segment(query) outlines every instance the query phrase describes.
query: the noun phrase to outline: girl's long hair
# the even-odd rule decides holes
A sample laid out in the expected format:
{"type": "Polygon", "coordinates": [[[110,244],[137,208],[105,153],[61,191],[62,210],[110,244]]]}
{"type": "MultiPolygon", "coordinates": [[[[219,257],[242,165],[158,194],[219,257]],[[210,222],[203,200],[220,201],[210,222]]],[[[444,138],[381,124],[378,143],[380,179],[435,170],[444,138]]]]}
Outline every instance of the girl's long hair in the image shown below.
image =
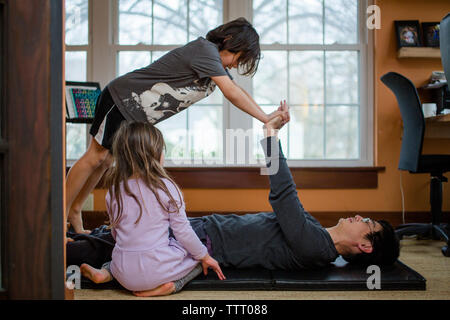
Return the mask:
{"type": "Polygon", "coordinates": [[[154,194],[160,206],[168,213],[178,213],[182,203],[182,197],[179,189],[160,163],[162,153],[165,148],[165,143],[161,132],[151,124],[144,122],[130,122],[124,121],[115,135],[112,148],[114,164],[108,172],[106,180],[111,199],[110,200],[110,208],[114,198],[117,205],[117,215],[111,223],[111,227],[117,226],[122,216],[123,204],[122,190],[120,184],[123,183],[123,191],[126,195],[131,197],[138,203],[140,210],[139,216],[135,223],[139,222],[142,216],[142,208],[141,201],[138,200],[138,196],[132,193],[129,187],[128,180],[132,178],[140,179],[154,194]],[[179,197],[178,205],[162,179],[167,179],[174,185],[179,197]],[[158,192],[161,189],[169,199],[169,203],[162,203],[158,192]]]}
{"type": "Polygon", "coordinates": [[[242,70],[242,75],[253,76],[257,71],[261,55],[259,40],[259,36],[252,24],[242,17],[219,26],[214,29],[209,31],[206,36],[207,40],[214,43],[218,46],[219,51],[226,50],[230,51],[232,53],[242,53],[238,59],[238,65],[242,70]]]}

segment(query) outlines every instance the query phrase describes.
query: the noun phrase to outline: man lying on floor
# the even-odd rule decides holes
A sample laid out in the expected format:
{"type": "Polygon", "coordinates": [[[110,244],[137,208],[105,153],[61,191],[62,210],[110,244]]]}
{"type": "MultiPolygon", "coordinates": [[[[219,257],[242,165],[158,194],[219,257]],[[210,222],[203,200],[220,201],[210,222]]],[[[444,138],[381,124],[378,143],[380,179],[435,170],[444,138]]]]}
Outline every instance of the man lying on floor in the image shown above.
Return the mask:
{"type": "Polygon", "coordinates": [[[278,172],[269,176],[270,184],[269,200],[274,212],[240,215],[221,215],[215,214],[202,217],[189,219],[192,227],[199,237],[211,250],[211,254],[222,266],[238,268],[261,267],[273,270],[277,269],[292,270],[321,267],[328,265],[341,255],[349,261],[380,265],[394,264],[399,255],[399,242],[391,225],[385,221],[376,221],[356,215],[350,218],[341,218],[335,227],[323,228],[317,220],[305,211],[298,197],[297,190],[277,137],[278,130],[282,125],[279,118],[266,124],[265,139],[261,141],[269,167],[278,160],[278,172]],[[271,145],[275,150],[270,150],[271,145]]]}
{"type": "MultiPolygon", "coordinates": [[[[376,221],[356,215],[350,218],[341,218],[334,227],[325,228],[304,209],[298,197],[297,190],[277,137],[278,130],[283,126],[282,119],[278,118],[266,124],[265,138],[261,141],[269,168],[274,168],[272,164],[277,164],[278,170],[275,174],[269,175],[270,183],[269,200],[274,212],[240,215],[233,214],[223,215],[214,214],[202,217],[189,218],[192,227],[202,242],[206,245],[211,256],[219,262],[222,267],[243,268],[261,267],[272,270],[294,270],[327,266],[341,254],[347,261],[366,264],[385,265],[393,264],[399,256],[399,241],[391,225],[385,221],[376,221]]],[[[69,242],[67,248],[68,264],[83,264],[83,254],[90,255],[89,250],[76,245],[75,241],[69,242]]],[[[114,241],[109,233],[105,239],[113,245],[114,241]]],[[[110,252],[103,259],[105,263],[111,259],[110,252]]]]}

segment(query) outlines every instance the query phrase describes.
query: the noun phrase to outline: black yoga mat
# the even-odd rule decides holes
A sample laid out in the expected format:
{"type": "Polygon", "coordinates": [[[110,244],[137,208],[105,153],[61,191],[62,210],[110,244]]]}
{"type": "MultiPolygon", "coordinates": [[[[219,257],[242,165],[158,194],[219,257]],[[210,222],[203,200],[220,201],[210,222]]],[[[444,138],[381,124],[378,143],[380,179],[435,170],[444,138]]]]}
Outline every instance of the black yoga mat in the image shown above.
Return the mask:
{"type": "MultiPolygon", "coordinates": [[[[292,271],[257,269],[239,269],[221,268],[227,279],[222,281],[218,279],[215,273],[210,269],[207,276],[201,274],[185,286],[183,290],[219,290],[223,291],[240,290],[256,290],[311,291],[358,291],[369,290],[368,283],[374,284],[374,272],[368,272],[367,268],[350,264],[340,257],[328,267],[320,269],[292,271]]],[[[391,266],[380,268],[380,290],[426,290],[426,279],[418,273],[400,261],[391,266]]],[[[82,276],[81,283],[81,289],[124,289],[117,281],[101,284],[95,284],[82,276]]]]}

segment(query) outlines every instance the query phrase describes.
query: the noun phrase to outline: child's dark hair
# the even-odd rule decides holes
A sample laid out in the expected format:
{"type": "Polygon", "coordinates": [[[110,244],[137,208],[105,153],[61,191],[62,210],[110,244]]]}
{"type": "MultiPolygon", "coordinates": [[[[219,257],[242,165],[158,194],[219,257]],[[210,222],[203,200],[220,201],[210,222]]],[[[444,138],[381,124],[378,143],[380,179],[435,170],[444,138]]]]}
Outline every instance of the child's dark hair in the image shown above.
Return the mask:
{"type": "Polygon", "coordinates": [[[242,52],[237,62],[239,67],[242,71],[241,75],[248,75],[252,76],[256,73],[261,55],[261,52],[259,42],[259,36],[254,28],[246,19],[242,17],[224,24],[208,32],[206,36],[207,40],[218,45],[219,51],[223,50],[227,50],[233,53],[242,52]]]}
{"type": "Polygon", "coordinates": [[[381,220],[378,223],[382,226],[382,230],[372,233],[370,233],[365,236],[367,240],[371,241],[373,249],[371,253],[362,253],[351,256],[345,256],[344,259],[354,264],[369,265],[392,265],[398,259],[400,252],[400,243],[393,227],[387,221],[381,220]]]}

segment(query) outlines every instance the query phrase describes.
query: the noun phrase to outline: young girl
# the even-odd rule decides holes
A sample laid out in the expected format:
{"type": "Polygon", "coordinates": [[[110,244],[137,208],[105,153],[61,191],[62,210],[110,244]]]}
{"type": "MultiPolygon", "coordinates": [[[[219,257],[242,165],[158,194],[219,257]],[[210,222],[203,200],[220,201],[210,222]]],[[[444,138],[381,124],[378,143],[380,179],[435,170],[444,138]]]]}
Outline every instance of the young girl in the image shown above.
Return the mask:
{"type": "Polygon", "coordinates": [[[173,50],[148,66],[128,73],[110,82],[98,98],[94,120],[90,133],[93,137],[87,151],[72,167],[68,174],[66,182],[66,206],[69,222],[77,233],[90,233],[83,228],[81,209],[87,197],[111,164],[110,150],[113,136],[123,121],[145,121],[154,124],[164,120],[185,109],[192,104],[210,95],[217,85],[228,100],[240,109],[264,123],[279,115],[285,116],[281,111],[275,111],[269,115],[265,114],[249,94],[235,83],[226,69],[239,68],[243,75],[252,75],[256,72],[260,58],[259,36],[251,24],[242,17],[218,27],[208,32],[206,38],[200,37],[182,47],[173,50]]]}
{"type": "Polygon", "coordinates": [[[148,122],[123,122],[117,133],[112,147],[115,164],[111,169],[108,178],[109,189],[106,198],[107,209],[112,229],[112,235],[116,242],[112,254],[111,264],[99,270],[86,265],[81,266],[82,274],[97,282],[96,272],[111,274],[121,285],[138,296],[164,295],[179,291],[185,283],[177,281],[187,276],[194,277],[201,272],[200,261],[206,274],[208,266],[212,268],[221,280],[225,278],[217,262],[208,254],[207,250],[192,229],[186,215],[182,195],[175,183],[170,179],[163,167],[163,154],[164,142],[161,132],[148,122]],[[169,237],[169,227],[171,228],[176,239],[169,237]]]}

